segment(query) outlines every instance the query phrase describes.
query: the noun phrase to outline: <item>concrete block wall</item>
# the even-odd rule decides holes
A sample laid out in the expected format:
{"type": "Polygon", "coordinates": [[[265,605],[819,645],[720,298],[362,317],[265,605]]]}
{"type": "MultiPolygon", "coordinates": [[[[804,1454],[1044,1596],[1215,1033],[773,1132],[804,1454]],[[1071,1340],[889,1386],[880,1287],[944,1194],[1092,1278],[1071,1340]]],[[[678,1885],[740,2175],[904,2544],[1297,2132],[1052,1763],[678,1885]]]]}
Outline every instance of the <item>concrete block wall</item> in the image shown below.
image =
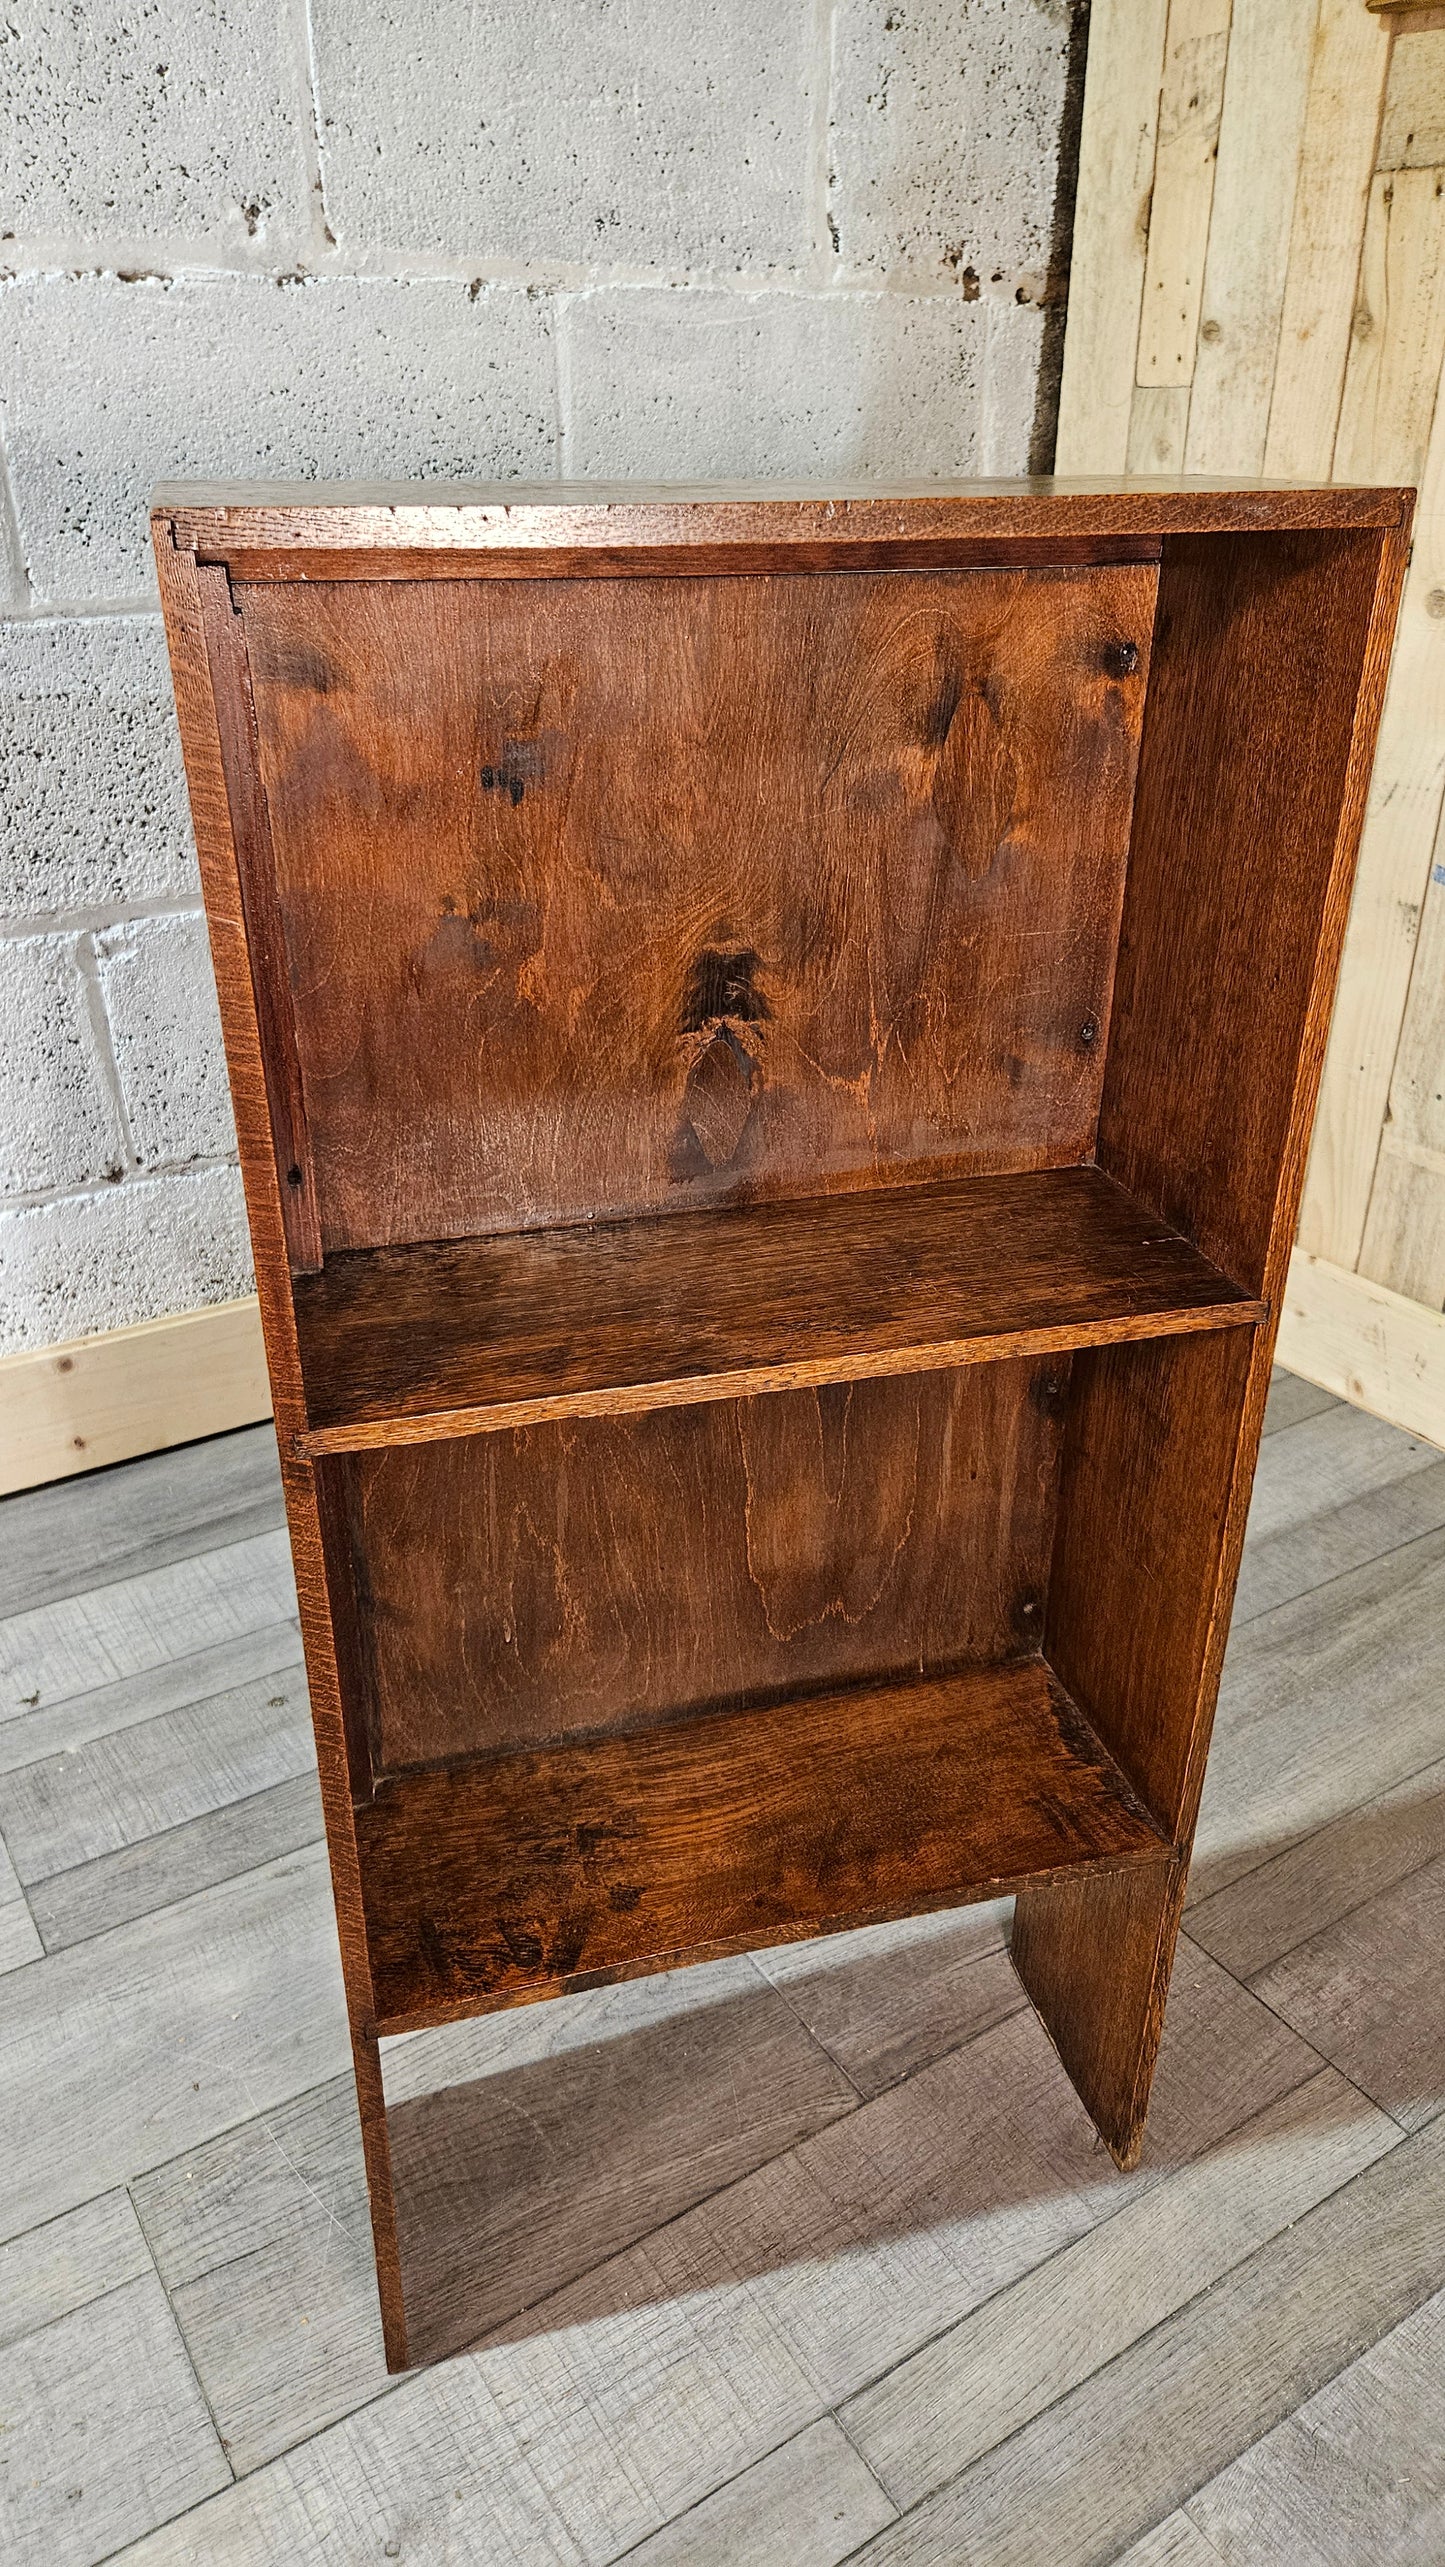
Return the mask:
{"type": "Polygon", "coordinates": [[[33,1347],[232,1297],[250,1285],[244,1217],[146,534],[147,493],[159,477],[928,478],[1048,469],[1087,0],[487,0],[134,0],[122,11],[65,0],[16,0],[0,36],[0,1351],[33,1347]]]}

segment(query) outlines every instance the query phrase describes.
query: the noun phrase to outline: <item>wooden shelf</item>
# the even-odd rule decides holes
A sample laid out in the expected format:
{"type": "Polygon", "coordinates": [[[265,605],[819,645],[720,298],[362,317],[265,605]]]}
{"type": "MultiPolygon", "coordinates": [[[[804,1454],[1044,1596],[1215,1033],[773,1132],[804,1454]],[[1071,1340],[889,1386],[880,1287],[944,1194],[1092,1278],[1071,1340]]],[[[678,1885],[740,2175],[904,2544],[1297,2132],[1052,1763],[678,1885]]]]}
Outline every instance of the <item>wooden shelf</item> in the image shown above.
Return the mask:
{"type": "Polygon", "coordinates": [[[1168,1842],[1050,1668],[1034,1659],[904,1683],[849,1689],[387,1779],[355,1817],[380,2031],[386,2033],[701,1957],[973,1899],[1044,1877],[1169,1860],[1168,1842]]]}
{"type": "Polygon", "coordinates": [[[1255,1322],[1264,1309],[1095,1167],[1074,1167],[642,1220],[342,1253],[294,1287],[309,1422],[299,1446],[310,1455],[414,1442],[569,1417],[608,1415],[1255,1322]]]}

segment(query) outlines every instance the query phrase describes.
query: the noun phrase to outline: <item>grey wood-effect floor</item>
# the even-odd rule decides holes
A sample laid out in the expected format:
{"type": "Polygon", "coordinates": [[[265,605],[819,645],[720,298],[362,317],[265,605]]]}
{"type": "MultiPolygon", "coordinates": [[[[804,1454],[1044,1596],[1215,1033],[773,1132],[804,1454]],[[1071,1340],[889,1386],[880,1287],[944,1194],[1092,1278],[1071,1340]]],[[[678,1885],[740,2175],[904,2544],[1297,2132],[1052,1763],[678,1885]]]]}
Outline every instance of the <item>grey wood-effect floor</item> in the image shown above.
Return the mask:
{"type": "Polygon", "coordinates": [[[0,2550],[13,2567],[352,2567],[352,2562],[680,2567],[1105,2567],[1352,2567],[1445,2560],[1445,1456],[1282,1376],[1276,1379],[1145,2166],[1125,2179],[1104,2158],[1010,1971],[997,1907],[678,1973],[390,2046],[391,2099],[468,2079],[466,2167],[439,2284],[476,2311],[477,2350],[394,2382],[382,2368],[359,2148],[291,1585],[269,1429],[251,1431],[0,1504],[0,2323],[0,2550]]]}

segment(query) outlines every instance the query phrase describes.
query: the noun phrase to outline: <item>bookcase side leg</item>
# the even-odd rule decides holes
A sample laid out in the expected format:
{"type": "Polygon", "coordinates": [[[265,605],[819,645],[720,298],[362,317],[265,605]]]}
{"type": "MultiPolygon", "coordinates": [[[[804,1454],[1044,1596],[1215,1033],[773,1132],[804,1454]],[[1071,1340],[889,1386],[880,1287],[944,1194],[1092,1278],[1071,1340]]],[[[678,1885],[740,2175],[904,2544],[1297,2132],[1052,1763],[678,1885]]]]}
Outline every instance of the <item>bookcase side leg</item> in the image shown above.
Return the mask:
{"type": "Polygon", "coordinates": [[[1120,2169],[1131,2170],[1140,2158],[1188,1867],[1182,1860],[1040,1887],[1019,1895],[1010,1947],[1015,1967],[1079,2095],[1120,2169]]]}
{"type": "Polygon", "coordinates": [[[1270,1354],[1258,1332],[1241,1330],[1101,1350],[1074,1361],[1045,1633],[1045,1655],[1146,1803],[1174,1849],[1172,1858],[1128,1872],[1044,1884],[1019,1898],[1012,1947],[1015,1966],[1083,2101],[1121,2167],[1137,2163],[1158,2048],[1237,1566],[1270,1354]]]}
{"type": "Polygon", "coordinates": [[[375,2032],[352,2021],[351,2031],[352,2051],[369,2198],[385,2358],[388,2371],[398,2373],[410,2367],[408,2333],[404,2300],[390,2146],[378,2041],[375,2032]]]}

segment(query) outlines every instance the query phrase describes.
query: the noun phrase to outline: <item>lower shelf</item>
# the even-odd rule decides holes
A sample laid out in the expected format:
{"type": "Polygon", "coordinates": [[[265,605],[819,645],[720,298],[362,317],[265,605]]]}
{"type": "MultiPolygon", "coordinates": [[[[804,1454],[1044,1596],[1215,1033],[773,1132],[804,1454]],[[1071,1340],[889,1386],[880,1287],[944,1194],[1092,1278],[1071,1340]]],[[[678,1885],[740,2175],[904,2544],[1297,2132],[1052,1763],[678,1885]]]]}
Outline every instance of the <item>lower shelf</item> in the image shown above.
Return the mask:
{"type": "Polygon", "coordinates": [[[356,1820],[379,2028],[385,2034],[713,1956],[984,1897],[1064,1870],[1107,1869],[1168,1858],[1168,1842],[1051,1670],[1039,1658],[944,1676],[824,1694],[386,1779],[356,1820]]]}

